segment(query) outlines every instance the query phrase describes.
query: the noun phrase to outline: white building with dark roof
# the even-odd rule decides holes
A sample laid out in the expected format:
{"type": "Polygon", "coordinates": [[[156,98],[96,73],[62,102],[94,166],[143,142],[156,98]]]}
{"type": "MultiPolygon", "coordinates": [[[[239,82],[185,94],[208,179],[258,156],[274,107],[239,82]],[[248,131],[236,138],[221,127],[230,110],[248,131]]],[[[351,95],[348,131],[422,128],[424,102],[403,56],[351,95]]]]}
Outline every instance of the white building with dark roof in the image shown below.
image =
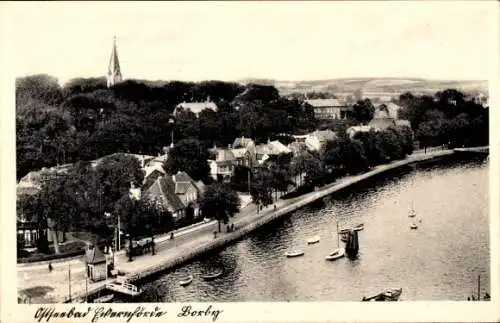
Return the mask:
{"type": "Polygon", "coordinates": [[[345,100],[341,99],[306,99],[304,102],[312,106],[314,110],[314,115],[316,119],[321,120],[334,120],[338,119],[342,120],[347,118],[350,110],[351,109],[349,105],[345,100]]]}
{"type": "Polygon", "coordinates": [[[185,102],[179,103],[176,107],[174,111],[174,117],[178,112],[178,110],[182,109],[191,111],[192,112],[198,117],[200,112],[204,110],[205,109],[209,109],[215,112],[217,112],[218,108],[217,105],[208,98],[205,102],[185,102]]]}

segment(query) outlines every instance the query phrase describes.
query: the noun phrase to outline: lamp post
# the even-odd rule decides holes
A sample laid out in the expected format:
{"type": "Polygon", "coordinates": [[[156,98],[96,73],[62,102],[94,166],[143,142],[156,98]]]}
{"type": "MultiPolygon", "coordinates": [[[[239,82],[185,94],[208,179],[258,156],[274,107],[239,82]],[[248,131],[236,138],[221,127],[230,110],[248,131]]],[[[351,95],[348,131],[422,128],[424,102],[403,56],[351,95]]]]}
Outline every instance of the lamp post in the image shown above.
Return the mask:
{"type": "Polygon", "coordinates": [[[175,119],[171,118],[170,117],[169,122],[171,129],[171,143],[170,147],[173,148],[174,144],[174,120],[175,119]]]}

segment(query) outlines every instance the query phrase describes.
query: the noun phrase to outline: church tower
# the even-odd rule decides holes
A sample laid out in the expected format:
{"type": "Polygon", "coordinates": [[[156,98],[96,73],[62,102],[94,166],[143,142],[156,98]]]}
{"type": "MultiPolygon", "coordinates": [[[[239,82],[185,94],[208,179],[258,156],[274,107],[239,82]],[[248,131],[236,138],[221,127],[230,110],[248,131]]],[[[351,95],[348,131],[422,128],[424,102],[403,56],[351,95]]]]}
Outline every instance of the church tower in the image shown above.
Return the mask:
{"type": "Polygon", "coordinates": [[[116,37],[117,36],[113,37],[113,45],[109,63],[107,77],[107,86],[108,88],[122,81],[122,76],[119,63],[116,44],[116,37]]]}

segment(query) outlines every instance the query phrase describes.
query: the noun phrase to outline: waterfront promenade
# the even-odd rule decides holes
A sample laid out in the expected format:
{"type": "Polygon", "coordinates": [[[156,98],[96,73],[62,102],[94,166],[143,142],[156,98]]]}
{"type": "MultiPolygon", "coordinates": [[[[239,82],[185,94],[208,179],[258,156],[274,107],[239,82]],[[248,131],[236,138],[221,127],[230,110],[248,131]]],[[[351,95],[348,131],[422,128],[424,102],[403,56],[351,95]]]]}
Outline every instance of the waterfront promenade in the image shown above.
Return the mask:
{"type": "MultiPolygon", "coordinates": [[[[216,240],[213,236],[213,231],[217,230],[217,223],[213,222],[199,225],[178,232],[174,240],[170,240],[167,236],[156,238],[156,255],[148,254],[136,257],[129,263],[126,256],[122,253],[116,254],[117,268],[125,272],[127,277],[133,280],[143,278],[152,273],[172,267],[190,259],[206,251],[232,242],[253,230],[276,218],[280,217],[329,194],[375,175],[410,163],[441,156],[453,154],[453,150],[438,150],[426,153],[417,152],[403,160],[393,162],[389,164],[378,166],[363,174],[343,177],[335,182],[308,194],[287,200],[277,200],[276,205],[276,211],[272,206],[265,208],[257,214],[255,205],[250,204],[245,207],[231,220],[237,230],[231,233],[221,233],[216,240]]],[[[85,266],[83,260],[76,259],[54,264],[54,270],[49,272],[46,264],[18,265],[18,291],[37,287],[41,290],[39,296],[31,299],[31,303],[48,303],[65,301],[68,297],[71,288],[72,298],[83,295],[86,289],[85,266]],[[71,284],[69,284],[69,268],[71,268],[71,284]]],[[[89,283],[87,287],[90,293],[97,291],[104,286],[105,282],[89,283]]]]}

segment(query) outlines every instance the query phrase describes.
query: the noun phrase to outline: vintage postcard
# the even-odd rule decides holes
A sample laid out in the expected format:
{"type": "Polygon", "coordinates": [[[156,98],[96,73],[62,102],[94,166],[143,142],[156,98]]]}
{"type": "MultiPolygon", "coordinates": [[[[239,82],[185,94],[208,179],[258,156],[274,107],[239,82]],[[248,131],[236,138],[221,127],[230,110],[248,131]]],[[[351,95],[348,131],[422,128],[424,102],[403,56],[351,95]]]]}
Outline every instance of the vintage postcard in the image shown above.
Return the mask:
{"type": "Polygon", "coordinates": [[[500,321],[498,242],[498,113],[499,39],[498,2],[346,1],[222,2],[5,2],[0,4],[1,90],[2,322],[251,322],[500,321]]]}

